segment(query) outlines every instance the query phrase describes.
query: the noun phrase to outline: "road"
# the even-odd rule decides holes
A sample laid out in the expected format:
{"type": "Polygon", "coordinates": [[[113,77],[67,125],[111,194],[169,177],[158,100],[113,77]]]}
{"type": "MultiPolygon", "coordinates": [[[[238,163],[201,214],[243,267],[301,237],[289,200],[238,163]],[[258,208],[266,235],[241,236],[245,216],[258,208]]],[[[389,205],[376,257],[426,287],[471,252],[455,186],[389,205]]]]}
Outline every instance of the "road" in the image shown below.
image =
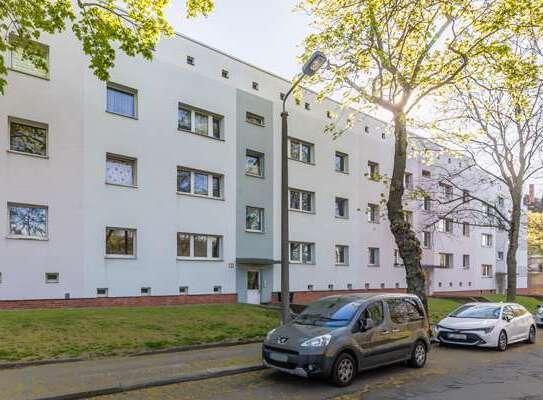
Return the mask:
{"type": "MultiPolygon", "coordinates": [[[[309,380],[283,374],[268,370],[208,380],[178,384],[125,393],[111,396],[100,397],[101,400],[190,400],[214,399],[219,400],[264,400],[268,399],[309,400],[327,399],[340,400],[402,400],[406,399],[427,400],[538,400],[543,399],[543,338],[539,338],[535,345],[520,344],[511,346],[504,354],[494,350],[436,347],[432,350],[427,366],[423,369],[418,370],[399,365],[381,368],[373,371],[362,373],[350,387],[338,388],[316,379],[309,380]]],[[[538,333],[543,336],[543,330],[538,333]]]]}

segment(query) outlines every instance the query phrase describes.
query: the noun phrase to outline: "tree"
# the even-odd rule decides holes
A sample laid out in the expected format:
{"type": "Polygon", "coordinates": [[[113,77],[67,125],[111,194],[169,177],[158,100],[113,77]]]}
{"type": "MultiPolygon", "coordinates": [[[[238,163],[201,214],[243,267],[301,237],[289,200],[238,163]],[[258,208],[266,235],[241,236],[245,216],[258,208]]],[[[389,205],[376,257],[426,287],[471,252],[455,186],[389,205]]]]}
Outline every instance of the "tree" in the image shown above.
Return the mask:
{"type": "Polygon", "coordinates": [[[407,118],[424,99],[442,92],[465,77],[466,66],[486,55],[498,59],[510,54],[507,45],[501,43],[501,39],[511,33],[533,25],[540,12],[532,1],[524,2],[522,6],[511,0],[489,1],[456,0],[451,1],[431,0],[302,0],[301,7],[311,15],[315,32],[306,37],[304,58],[317,48],[326,53],[330,60],[329,68],[313,79],[324,81],[321,96],[338,93],[342,96],[344,105],[359,106],[366,104],[388,111],[392,117],[395,143],[393,172],[389,182],[387,209],[389,224],[405,266],[408,291],[417,294],[427,306],[424,274],[421,265],[421,248],[420,243],[409,222],[405,220],[403,211],[404,179],[408,147],[407,118]]]}
{"type": "Polygon", "coordinates": [[[521,227],[523,187],[532,179],[540,177],[543,172],[543,83],[542,66],[539,61],[541,56],[536,42],[514,39],[508,46],[514,51],[509,58],[497,60],[489,58],[484,65],[467,67],[470,73],[466,79],[456,83],[445,105],[444,119],[436,123],[441,133],[436,136],[438,140],[462,152],[468,159],[471,165],[482,171],[494,181],[506,188],[510,204],[506,209],[490,205],[508,233],[507,268],[507,296],[509,301],[513,301],[516,295],[517,271],[517,253],[521,227]]]}
{"type": "MultiPolygon", "coordinates": [[[[164,10],[170,4],[170,0],[88,0],[1,0],[0,5],[0,93],[3,93],[6,83],[7,67],[4,56],[9,51],[20,51],[24,59],[30,60],[37,68],[46,69],[47,65],[44,59],[43,48],[36,43],[43,33],[54,34],[65,31],[69,25],[76,37],[81,41],[84,53],[90,57],[90,67],[99,79],[106,81],[109,77],[109,70],[114,66],[116,47],[129,56],[139,55],[151,60],[154,47],[162,36],[173,35],[173,29],[164,16],[164,10]]],[[[214,6],[214,0],[186,0],[187,17],[206,15],[212,11],[214,6]]]]}
{"type": "Polygon", "coordinates": [[[530,254],[537,255],[543,255],[543,213],[528,212],[528,250],[530,254]]]}

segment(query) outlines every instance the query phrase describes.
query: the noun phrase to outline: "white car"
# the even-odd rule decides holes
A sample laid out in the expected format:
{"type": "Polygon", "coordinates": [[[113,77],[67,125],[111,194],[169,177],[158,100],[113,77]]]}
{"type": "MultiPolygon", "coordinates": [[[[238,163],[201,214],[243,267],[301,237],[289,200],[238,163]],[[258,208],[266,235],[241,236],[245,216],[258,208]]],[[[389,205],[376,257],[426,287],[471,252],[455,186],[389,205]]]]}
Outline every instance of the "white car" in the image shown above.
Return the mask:
{"type": "Polygon", "coordinates": [[[543,327],[543,304],[540,304],[536,313],[534,317],[535,319],[536,325],[539,327],[543,327]]]}
{"type": "Polygon", "coordinates": [[[536,323],[533,316],[521,305],[514,303],[469,303],[460,307],[439,322],[435,329],[436,336],[440,343],[470,346],[492,347],[504,352],[509,344],[522,341],[534,343],[536,339],[536,323]]]}

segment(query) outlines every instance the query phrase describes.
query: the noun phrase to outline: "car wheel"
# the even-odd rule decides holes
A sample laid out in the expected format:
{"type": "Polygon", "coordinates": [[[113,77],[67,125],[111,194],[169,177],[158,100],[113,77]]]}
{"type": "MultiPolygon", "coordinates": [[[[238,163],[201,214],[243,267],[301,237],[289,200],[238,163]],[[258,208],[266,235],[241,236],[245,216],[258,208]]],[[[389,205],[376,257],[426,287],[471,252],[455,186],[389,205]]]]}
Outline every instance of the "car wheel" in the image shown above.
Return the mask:
{"type": "Polygon", "coordinates": [[[338,386],[346,386],[350,385],[356,374],[357,368],[355,360],[350,354],[346,353],[341,353],[337,358],[332,369],[331,375],[331,379],[334,384],[338,386]]]}
{"type": "Polygon", "coordinates": [[[528,337],[527,342],[527,343],[534,344],[536,341],[536,329],[534,325],[533,324],[530,328],[528,337]]]}
{"type": "Polygon", "coordinates": [[[427,358],[427,351],[426,344],[421,341],[417,341],[412,351],[411,357],[408,362],[409,366],[416,368],[421,368],[425,365],[427,358]]]}
{"type": "Polygon", "coordinates": [[[507,335],[505,331],[503,330],[502,330],[499,335],[498,340],[497,350],[502,352],[506,350],[507,348],[507,335]]]}

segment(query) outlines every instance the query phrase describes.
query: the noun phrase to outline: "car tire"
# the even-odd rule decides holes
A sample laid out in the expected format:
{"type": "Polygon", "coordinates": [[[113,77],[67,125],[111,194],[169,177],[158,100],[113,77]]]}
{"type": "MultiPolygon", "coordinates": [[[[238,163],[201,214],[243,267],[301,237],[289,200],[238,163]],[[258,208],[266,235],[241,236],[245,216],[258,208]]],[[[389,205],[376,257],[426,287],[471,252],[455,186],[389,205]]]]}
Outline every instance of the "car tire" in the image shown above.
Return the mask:
{"type": "Polygon", "coordinates": [[[508,342],[508,340],[506,332],[503,330],[502,330],[499,335],[498,339],[497,350],[502,352],[506,351],[508,342]]]}
{"type": "Polygon", "coordinates": [[[536,329],[534,325],[533,324],[530,328],[528,337],[529,338],[525,341],[530,344],[534,344],[536,341],[536,329]]]}
{"type": "Polygon", "coordinates": [[[356,362],[353,356],[347,353],[341,353],[336,359],[333,366],[331,373],[331,381],[337,386],[343,387],[351,384],[357,372],[357,367],[356,362]]]}
{"type": "Polygon", "coordinates": [[[411,358],[408,361],[408,365],[414,368],[421,368],[425,366],[427,359],[427,348],[426,344],[422,341],[417,341],[414,346],[411,354],[411,358]]]}

